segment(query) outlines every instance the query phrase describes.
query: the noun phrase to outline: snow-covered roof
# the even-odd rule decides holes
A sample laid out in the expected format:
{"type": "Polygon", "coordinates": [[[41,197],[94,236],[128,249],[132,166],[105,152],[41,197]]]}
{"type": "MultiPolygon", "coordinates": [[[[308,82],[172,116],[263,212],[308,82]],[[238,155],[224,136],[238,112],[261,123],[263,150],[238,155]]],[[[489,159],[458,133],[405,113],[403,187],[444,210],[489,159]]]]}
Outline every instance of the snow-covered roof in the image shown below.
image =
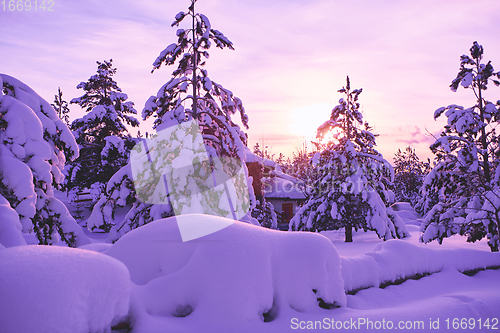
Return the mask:
{"type": "Polygon", "coordinates": [[[260,164],[274,168],[276,170],[281,170],[280,166],[275,162],[271,160],[260,157],[255,154],[247,147],[246,146],[245,153],[245,162],[249,163],[254,162],[259,162],[260,164]]]}
{"type": "Polygon", "coordinates": [[[244,161],[248,163],[253,162],[259,162],[261,165],[270,167],[274,170],[270,171],[271,177],[266,181],[266,185],[264,191],[265,198],[279,198],[297,200],[305,200],[306,198],[300,186],[300,180],[282,172],[279,164],[271,160],[260,157],[255,154],[247,147],[245,151],[246,157],[244,161]]]}
{"type": "Polygon", "coordinates": [[[277,198],[297,200],[304,200],[307,198],[301,188],[301,183],[295,178],[285,174],[281,172],[276,172],[274,177],[270,178],[266,183],[264,190],[264,196],[267,198],[277,198]]]}

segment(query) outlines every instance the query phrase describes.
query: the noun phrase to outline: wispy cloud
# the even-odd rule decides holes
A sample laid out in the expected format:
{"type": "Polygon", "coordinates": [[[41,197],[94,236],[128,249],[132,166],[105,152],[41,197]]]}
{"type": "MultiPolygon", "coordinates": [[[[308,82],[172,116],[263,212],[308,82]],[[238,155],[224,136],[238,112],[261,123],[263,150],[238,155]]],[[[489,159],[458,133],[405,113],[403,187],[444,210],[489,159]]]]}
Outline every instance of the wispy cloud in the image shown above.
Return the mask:
{"type": "Polygon", "coordinates": [[[431,143],[434,141],[434,137],[430,133],[426,133],[422,132],[422,129],[416,126],[408,126],[401,127],[403,126],[398,127],[398,132],[392,135],[396,138],[396,142],[404,143],[411,146],[417,143],[431,143]]]}

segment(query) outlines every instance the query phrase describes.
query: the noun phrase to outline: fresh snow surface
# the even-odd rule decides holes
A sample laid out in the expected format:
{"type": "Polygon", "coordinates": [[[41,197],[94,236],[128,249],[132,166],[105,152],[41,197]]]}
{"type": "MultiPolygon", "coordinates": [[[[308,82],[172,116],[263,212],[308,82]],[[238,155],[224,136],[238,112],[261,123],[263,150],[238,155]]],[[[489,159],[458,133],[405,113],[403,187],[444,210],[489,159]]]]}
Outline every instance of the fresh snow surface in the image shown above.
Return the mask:
{"type": "MultiPolygon", "coordinates": [[[[63,320],[61,304],[74,304],[76,298],[90,297],[111,312],[112,304],[125,304],[124,299],[130,297],[130,307],[114,318],[129,314],[122,322],[130,322],[131,333],[179,332],[230,333],[328,331],[340,329],[362,332],[388,331],[389,321],[394,329],[415,332],[452,332],[454,318],[467,320],[467,332],[485,332],[486,328],[479,329],[479,321],[500,327],[500,270],[487,269],[472,276],[463,275],[462,271],[500,266],[500,253],[490,253],[485,240],[472,244],[457,235],[445,240],[442,245],[435,242],[425,244],[419,243],[419,217],[404,203],[392,207],[403,219],[411,236],[400,240],[381,241],[374,232],[354,232],[352,243],[345,243],[342,231],[330,231],[320,233],[275,231],[238,222],[212,234],[183,243],[175,218],[158,220],[129,232],[113,245],[102,243],[104,235],[91,236],[95,242],[81,247],[98,253],[93,254],[110,264],[92,267],[72,258],[70,262],[54,259],[58,264],[48,265],[45,252],[37,253],[41,246],[25,246],[3,249],[0,245],[0,317],[9,325],[19,327],[33,312],[34,304],[44,303],[44,321],[51,323],[63,320]],[[15,317],[10,306],[4,312],[6,300],[15,299],[24,317],[15,317]],[[6,259],[18,265],[27,260],[23,273],[4,268],[6,259]],[[119,283],[123,292],[115,294],[99,285],[100,277],[112,288],[119,283]],[[129,272],[118,269],[115,275],[107,271],[118,263],[110,256],[124,263],[129,272]],[[341,308],[325,309],[320,307],[318,297],[341,308]],[[16,249],[32,249],[29,256],[12,255],[16,249]],[[2,276],[8,276],[15,287],[5,287],[2,276]],[[132,286],[129,293],[123,276],[132,286]],[[5,288],[11,293],[4,298],[5,288]],[[33,270],[39,274],[35,280],[33,270]],[[56,282],[63,287],[54,288],[56,282]],[[420,275],[428,275],[414,280],[420,275]]],[[[202,215],[185,215],[183,219],[204,220],[211,223],[223,222],[224,218],[202,215]]],[[[90,251],[51,247],[56,252],[66,250],[81,254],[75,258],[88,258],[90,251]]],[[[110,318],[105,326],[110,330],[110,318]]],[[[98,317],[107,311],[100,311],[98,317]]]]}
{"type": "Polygon", "coordinates": [[[19,220],[19,216],[17,212],[13,209],[11,207],[8,201],[4,197],[0,195],[0,244],[4,247],[8,247],[22,245],[26,245],[26,242],[22,235],[22,226],[19,220]]]}
{"type": "Polygon", "coordinates": [[[120,262],[108,256],[85,250],[51,246],[37,246],[31,245],[7,248],[0,250],[0,329],[1,333],[74,333],[105,332],[127,315],[129,310],[130,278],[126,267],[120,262]]]}
{"type": "Polygon", "coordinates": [[[422,217],[417,213],[414,210],[408,202],[397,202],[392,205],[391,208],[398,213],[398,214],[405,222],[405,224],[420,225],[422,217]]]}
{"type": "Polygon", "coordinates": [[[254,153],[247,147],[246,149],[245,147],[245,157],[244,161],[248,163],[255,162],[257,162],[264,166],[268,166],[273,168],[275,170],[281,170],[281,168],[279,164],[271,160],[258,156],[254,153]]]}
{"type": "MultiPolygon", "coordinates": [[[[463,271],[500,265],[500,254],[470,249],[480,244],[470,244],[458,249],[448,246],[418,244],[418,236],[383,242],[373,233],[356,233],[352,244],[341,242],[327,234],[334,245],[351,256],[342,256],[338,262],[335,248],[326,244],[323,237],[306,232],[279,232],[237,223],[211,235],[189,242],[182,242],[174,218],[154,222],[129,233],[104,253],[123,261],[129,269],[134,286],[131,311],[133,332],[162,332],[168,329],[178,332],[291,332],[299,330],[297,326],[307,327],[307,321],[321,321],[321,329],[327,329],[333,320],[349,321],[364,318],[374,321],[389,320],[398,325],[399,321],[424,321],[424,327],[429,327],[429,320],[440,320],[440,331],[446,331],[444,319],[459,316],[470,318],[498,318],[500,314],[500,289],[497,285],[500,272],[488,270],[469,277],[459,272],[463,271]],[[336,303],[342,305],[339,286],[349,291],[376,286],[347,296],[347,305],[341,308],[326,310],[319,307],[316,299],[323,290],[327,290],[323,275],[333,274],[330,281],[336,285],[330,287],[337,299],[336,303]],[[390,286],[384,289],[379,288],[380,284],[416,276],[418,274],[432,274],[417,281],[411,279],[398,286],[390,286]],[[365,252],[356,254],[340,245],[359,247],[365,243],[372,245],[364,248],[365,252]],[[263,312],[267,313],[272,322],[263,322],[263,312]],[[318,290],[317,296],[311,293],[312,288],[318,290]],[[312,282],[318,279],[323,288],[312,282]],[[327,273],[324,265],[329,261],[327,273]]],[[[409,230],[418,235],[418,226],[409,225],[409,230]]],[[[208,218],[217,220],[222,218],[192,215],[192,218],[208,218]]],[[[450,243],[464,242],[464,238],[455,238],[450,243]]],[[[366,332],[373,330],[363,326],[358,330],[366,332]]]]}
{"type": "Polygon", "coordinates": [[[351,291],[366,287],[378,286],[383,283],[392,282],[412,276],[439,272],[450,267],[461,272],[482,268],[500,266],[500,255],[496,253],[488,253],[483,251],[459,249],[447,250],[440,250],[418,247],[401,240],[389,240],[375,246],[374,250],[363,255],[354,257],[343,257],[341,261],[345,291],[351,291]]]}
{"type": "Polygon", "coordinates": [[[276,198],[301,199],[305,200],[306,198],[304,192],[300,187],[299,181],[294,181],[289,179],[283,178],[279,174],[274,177],[270,178],[265,182],[264,190],[266,198],[276,198]]]}
{"type": "MultiPolygon", "coordinates": [[[[319,308],[317,299],[321,297],[327,303],[345,306],[345,296],[340,270],[340,259],[332,243],[321,235],[305,232],[290,233],[271,230],[241,222],[236,222],[217,232],[188,242],[183,242],[175,218],[173,217],[153,222],[129,232],[104,253],[122,261],[129,269],[132,281],[136,286],[132,294],[132,323],[136,332],[163,332],[170,328],[186,326],[192,331],[219,332],[223,330],[237,332],[236,327],[248,324],[259,326],[264,324],[264,314],[268,312],[270,317],[280,316],[290,308],[300,312],[307,312],[319,308]]],[[[226,223],[227,219],[213,216],[193,214],[188,217],[194,220],[204,219],[211,223],[226,223]]]]}

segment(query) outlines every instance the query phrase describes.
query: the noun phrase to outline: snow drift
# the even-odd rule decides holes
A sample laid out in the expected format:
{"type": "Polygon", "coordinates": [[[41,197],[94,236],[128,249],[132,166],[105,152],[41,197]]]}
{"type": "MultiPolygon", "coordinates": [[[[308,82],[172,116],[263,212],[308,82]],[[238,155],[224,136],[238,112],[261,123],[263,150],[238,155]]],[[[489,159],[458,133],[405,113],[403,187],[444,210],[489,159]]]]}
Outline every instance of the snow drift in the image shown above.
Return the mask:
{"type": "Polygon", "coordinates": [[[120,262],[108,256],[86,250],[49,246],[19,246],[0,250],[0,327],[2,333],[65,333],[70,332],[75,333],[104,332],[109,331],[110,327],[128,314],[129,308],[130,283],[127,268],[120,262]]]}
{"type": "MultiPolygon", "coordinates": [[[[346,301],[340,269],[340,259],[335,248],[329,240],[321,235],[307,232],[288,233],[270,230],[240,222],[236,222],[217,232],[188,242],[183,242],[175,218],[171,217],[150,223],[126,234],[104,253],[125,263],[130,272],[132,282],[138,285],[133,294],[134,303],[131,315],[134,330],[147,332],[147,322],[151,320],[151,316],[162,317],[173,325],[179,317],[188,317],[192,320],[216,327],[232,326],[237,323],[269,321],[291,308],[303,312],[318,308],[320,298],[323,306],[346,306],[346,301]]],[[[194,214],[185,217],[194,220],[204,219],[205,224],[227,224],[227,219],[214,216],[194,214]]]]}
{"type": "Polygon", "coordinates": [[[500,254],[468,249],[434,249],[419,247],[401,240],[389,240],[375,246],[374,251],[355,257],[341,257],[342,275],[346,292],[369,287],[377,287],[384,283],[390,283],[400,279],[406,279],[418,275],[425,275],[442,271],[445,267],[450,267],[462,272],[490,267],[500,266],[500,254]]]}
{"type": "Polygon", "coordinates": [[[22,245],[26,245],[26,241],[24,239],[22,235],[22,226],[19,220],[19,215],[15,210],[11,208],[10,203],[0,194],[0,221],[2,221],[0,224],[0,244],[4,247],[8,247],[22,245]]]}
{"type": "Polygon", "coordinates": [[[420,226],[422,218],[419,214],[415,212],[414,208],[412,207],[410,203],[406,202],[397,202],[390,206],[391,207],[404,222],[407,225],[415,225],[420,226]]]}
{"type": "MultiPolygon", "coordinates": [[[[175,332],[267,332],[288,331],[290,318],[313,318],[324,316],[348,319],[358,312],[352,312],[365,303],[379,304],[384,296],[381,289],[371,288],[353,296],[346,296],[346,292],[420,275],[441,272],[421,281],[434,281],[436,276],[468,277],[457,272],[500,266],[500,254],[466,249],[431,249],[414,245],[402,240],[391,240],[378,244],[373,251],[356,257],[339,257],[336,248],[327,238],[317,233],[275,231],[240,222],[228,223],[227,219],[214,216],[193,214],[182,216],[183,222],[202,223],[213,226],[222,225],[228,226],[214,233],[186,242],[182,240],[177,218],[173,217],[149,223],[126,234],[114,244],[96,244],[83,246],[101,253],[78,249],[43,246],[22,246],[0,249],[0,327],[3,332],[106,332],[119,321],[130,321],[133,332],[163,333],[167,330],[175,332]],[[334,308],[338,306],[345,307],[327,312],[321,308],[334,308]]],[[[391,310],[392,319],[402,317],[401,312],[391,310]]],[[[412,284],[405,283],[407,290],[412,284]]]]}

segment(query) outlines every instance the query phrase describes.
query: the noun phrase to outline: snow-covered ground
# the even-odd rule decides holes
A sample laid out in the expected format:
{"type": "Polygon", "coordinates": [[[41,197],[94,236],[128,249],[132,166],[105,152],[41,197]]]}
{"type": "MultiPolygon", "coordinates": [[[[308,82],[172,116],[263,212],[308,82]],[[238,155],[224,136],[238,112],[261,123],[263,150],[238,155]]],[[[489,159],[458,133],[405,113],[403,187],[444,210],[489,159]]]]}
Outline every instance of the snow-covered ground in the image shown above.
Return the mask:
{"type": "MultiPolygon", "coordinates": [[[[28,246],[0,249],[0,332],[102,332],[120,321],[130,324],[131,332],[143,333],[166,332],[278,332],[349,330],[362,332],[399,330],[410,331],[459,331],[476,332],[497,331],[500,327],[500,270],[488,268],[500,267],[500,253],[491,253],[485,241],[469,245],[460,235],[445,239],[443,245],[418,243],[418,217],[404,204],[398,210],[412,236],[401,240],[380,241],[374,233],[355,232],[353,243],[343,243],[344,235],[336,230],[320,233],[274,231],[243,223],[234,223],[213,234],[183,243],[175,218],[153,222],[128,233],[113,245],[104,243],[105,235],[91,235],[93,243],[76,250],[58,247],[28,246]]],[[[211,216],[191,215],[193,220],[215,224],[224,223],[223,219],[211,216]]]]}

